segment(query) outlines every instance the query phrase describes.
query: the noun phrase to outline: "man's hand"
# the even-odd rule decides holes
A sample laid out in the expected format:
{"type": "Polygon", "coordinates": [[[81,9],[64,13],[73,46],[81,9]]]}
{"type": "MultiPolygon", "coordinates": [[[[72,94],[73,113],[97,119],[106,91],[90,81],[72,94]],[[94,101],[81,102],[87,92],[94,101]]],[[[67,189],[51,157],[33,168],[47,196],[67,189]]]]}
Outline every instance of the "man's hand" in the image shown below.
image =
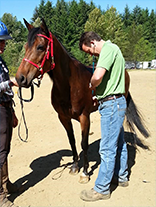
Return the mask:
{"type": "Polygon", "coordinates": [[[92,89],[92,85],[90,81],[89,86],[89,88],[92,89]]]}
{"type": "Polygon", "coordinates": [[[19,87],[19,86],[15,78],[11,80],[10,85],[11,87],[15,86],[19,87]]]}
{"type": "Polygon", "coordinates": [[[97,106],[98,105],[98,101],[96,96],[93,96],[92,98],[93,102],[93,106],[97,106]]]}

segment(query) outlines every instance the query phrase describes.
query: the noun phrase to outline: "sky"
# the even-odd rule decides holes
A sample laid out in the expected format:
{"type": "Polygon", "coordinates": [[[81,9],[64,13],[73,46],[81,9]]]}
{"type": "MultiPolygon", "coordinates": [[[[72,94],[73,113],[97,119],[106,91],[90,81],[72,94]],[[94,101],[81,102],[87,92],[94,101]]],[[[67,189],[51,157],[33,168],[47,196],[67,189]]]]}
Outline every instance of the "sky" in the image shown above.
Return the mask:
{"type": "MultiPolygon", "coordinates": [[[[17,17],[17,21],[21,21],[23,24],[23,18],[25,18],[29,23],[33,15],[33,13],[36,6],[39,6],[41,0],[0,0],[0,18],[2,17],[4,13],[9,13],[13,15],[11,16],[15,16],[17,17]]],[[[124,12],[124,8],[125,8],[127,4],[131,12],[135,7],[137,5],[143,9],[149,8],[150,13],[153,8],[155,12],[156,10],[156,0],[92,0],[96,7],[102,6],[101,7],[102,10],[107,10],[108,7],[114,6],[120,14],[124,12]]],[[[48,0],[51,1],[53,6],[55,6],[57,1],[58,0],[48,0]]],[[[90,0],[85,0],[86,3],[90,3],[92,1],[90,0]]],[[[64,0],[67,2],[70,0],[64,0]]],[[[44,1],[47,2],[47,0],[44,1]]],[[[79,0],[76,1],[79,2],[79,0]]]]}

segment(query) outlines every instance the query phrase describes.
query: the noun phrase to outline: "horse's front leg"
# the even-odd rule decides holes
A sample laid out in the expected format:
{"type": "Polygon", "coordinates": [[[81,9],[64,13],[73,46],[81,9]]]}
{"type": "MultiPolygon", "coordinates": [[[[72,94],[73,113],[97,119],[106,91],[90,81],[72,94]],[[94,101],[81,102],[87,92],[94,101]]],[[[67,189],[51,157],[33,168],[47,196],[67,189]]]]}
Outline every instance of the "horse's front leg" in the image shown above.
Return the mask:
{"type": "Polygon", "coordinates": [[[84,115],[83,113],[80,117],[80,121],[82,133],[82,139],[81,144],[83,151],[83,171],[81,176],[80,177],[80,181],[78,182],[82,183],[86,183],[88,182],[90,178],[89,179],[88,168],[89,166],[87,154],[88,148],[88,140],[90,125],[90,120],[89,115],[84,115]]]}
{"type": "Polygon", "coordinates": [[[70,174],[74,174],[73,175],[78,173],[79,169],[78,164],[78,156],[75,143],[75,139],[72,125],[71,120],[71,119],[64,116],[59,115],[59,118],[62,124],[66,130],[67,134],[71,147],[73,155],[73,161],[74,161],[73,165],[72,165],[70,170],[70,174]]]}

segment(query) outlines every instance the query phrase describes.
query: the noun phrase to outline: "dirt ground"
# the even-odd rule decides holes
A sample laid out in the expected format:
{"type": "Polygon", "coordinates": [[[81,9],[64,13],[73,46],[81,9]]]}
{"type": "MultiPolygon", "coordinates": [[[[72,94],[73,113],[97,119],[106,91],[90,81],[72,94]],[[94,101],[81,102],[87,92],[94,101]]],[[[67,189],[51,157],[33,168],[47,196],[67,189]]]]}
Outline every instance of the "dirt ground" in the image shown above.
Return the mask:
{"type": "MultiPolygon", "coordinates": [[[[131,153],[131,170],[129,187],[125,188],[119,187],[114,187],[112,194],[110,199],[105,201],[87,202],[82,201],[79,197],[80,192],[84,189],[91,189],[93,186],[98,173],[99,166],[98,147],[100,139],[100,117],[98,111],[91,114],[91,125],[89,141],[90,145],[89,150],[89,170],[91,178],[88,184],[81,184],[78,182],[82,169],[82,162],[80,159],[80,173],[74,176],[69,174],[69,165],[67,168],[65,164],[72,162],[72,157],[71,150],[65,130],[59,121],[56,113],[50,103],[50,94],[52,83],[47,75],[44,76],[40,88],[35,88],[35,95],[32,103],[24,103],[24,109],[29,135],[27,142],[22,142],[18,136],[18,127],[14,129],[13,134],[11,150],[9,157],[9,166],[10,180],[18,185],[23,185],[23,192],[20,194],[15,194],[8,197],[16,204],[23,207],[28,206],[37,207],[60,206],[98,206],[139,207],[156,206],[156,171],[155,140],[156,136],[155,132],[156,126],[156,102],[155,98],[156,80],[156,71],[129,71],[131,80],[130,91],[133,98],[144,118],[146,125],[150,132],[150,137],[145,140],[139,133],[139,137],[150,147],[150,150],[145,150],[140,147],[135,151],[133,147],[129,148],[131,153]]],[[[81,141],[81,134],[79,122],[73,121],[77,147],[79,153],[82,154],[80,143],[81,141]]],[[[20,101],[17,96],[17,88],[14,88],[16,106],[15,110],[20,123],[21,111],[20,101]]],[[[29,98],[30,94],[30,90],[24,88],[23,93],[24,98],[29,98]]],[[[22,121],[20,132],[23,139],[25,138],[25,129],[22,121]]]]}

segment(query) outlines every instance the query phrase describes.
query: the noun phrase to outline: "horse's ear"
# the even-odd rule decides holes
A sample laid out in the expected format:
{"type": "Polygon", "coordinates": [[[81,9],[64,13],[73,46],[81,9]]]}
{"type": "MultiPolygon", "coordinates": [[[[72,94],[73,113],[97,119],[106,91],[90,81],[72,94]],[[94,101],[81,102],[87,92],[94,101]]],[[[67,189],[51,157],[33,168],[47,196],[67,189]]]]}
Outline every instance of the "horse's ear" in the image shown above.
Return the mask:
{"type": "Polygon", "coordinates": [[[49,35],[49,31],[47,26],[43,18],[40,20],[42,20],[41,27],[41,29],[45,32],[48,37],[49,35]]]}
{"type": "Polygon", "coordinates": [[[23,17],[24,22],[26,26],[29,31],[33,28],[34,28],[33,25],[29,24],[23,17]]]}

